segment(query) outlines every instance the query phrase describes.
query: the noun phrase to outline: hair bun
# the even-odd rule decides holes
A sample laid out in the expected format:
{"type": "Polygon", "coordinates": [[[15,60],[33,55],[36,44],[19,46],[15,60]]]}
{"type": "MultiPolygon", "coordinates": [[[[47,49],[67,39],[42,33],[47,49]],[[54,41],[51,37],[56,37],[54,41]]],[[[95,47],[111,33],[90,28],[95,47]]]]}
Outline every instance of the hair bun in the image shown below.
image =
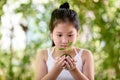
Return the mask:
{"type": "Polygon", "coordinates": [[[68,2],[64,2],[66,3],[61,4],[59,8],[62,8],[69,9],[69,3],[68,2]]]}

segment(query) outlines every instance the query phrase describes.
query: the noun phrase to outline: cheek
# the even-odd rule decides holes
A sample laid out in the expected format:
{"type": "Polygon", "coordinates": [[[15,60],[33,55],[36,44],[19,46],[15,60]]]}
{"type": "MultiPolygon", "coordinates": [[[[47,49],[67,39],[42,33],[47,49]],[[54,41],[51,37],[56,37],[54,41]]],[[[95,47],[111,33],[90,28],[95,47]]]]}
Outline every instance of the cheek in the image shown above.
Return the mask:
{"type": "Polygon", "coordinates": [[[53,40],[56,45],[60,43],[60,39],[56,36],[53,36],[53,40]]]}
{"type": "Polygon", "coordinates": [[[73,37],[69,38],[69,41],[73,42],[73,45],[76,41],[77,36],[76,38],[76,36],[71,36],[73,37]]]}

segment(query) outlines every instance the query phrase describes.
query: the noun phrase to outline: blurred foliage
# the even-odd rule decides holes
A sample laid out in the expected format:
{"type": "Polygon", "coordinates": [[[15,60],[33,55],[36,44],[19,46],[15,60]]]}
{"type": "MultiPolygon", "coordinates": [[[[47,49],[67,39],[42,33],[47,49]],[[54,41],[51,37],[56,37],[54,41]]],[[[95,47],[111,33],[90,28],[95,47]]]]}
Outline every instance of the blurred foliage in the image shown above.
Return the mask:
{"type": "Polygon", "coordinates": [[[1,21],[1,17],[4,13],[3,12],[3,7],[6,2],[6,0],[0,0],[0,19],[1,21]]]}
{"type": "MultiPolygon", "coordinates": [[[[49,22],[52,10],[53,10],[61,4],[67,1],[70,2],[70,7],[76,11],[80,20],[80,27],[81,27],[80,31],[80,35],[76,44],[77,47],[81,47],[89,49],[93,52],[94,56],[95,68],[95,80],[120,80],[120,1],[118,0],[61,0],[57,1],[55,0],[51,0],[47,2],[40,2],[35,4],[32,0],[29,0],[25,3],[21,3],[19,7],[17,7],[14,11],[15,15],[16,14],[22,13],[22,17],[27,23],[27,25],[22,23],[22,25],[21,26],[26,35],[27,40],[26,41],[26,46],[25,50],[15,51],[11,48],[9,49],[11,50],[3,51],[0,46],[0,72],[4,73],[0,75],[0,80],[33,80],[34,78],[33,68],[32,66],[34,62],[37,49],[50,47],[51,40],[50,39],[49,34],[49,30],[48,25],[49,27],[49,22]],[[34,36],[29,35],[30,33],[34,35],[34,36]],[[21,55],[21,56],[18,55],[22,54],[21,55]],[[33,37],[36,36],[35,38],[33,37]]],[[[0,2],[0,16],[3,15],[3,6],[7,4],[5,0],[1,0],[0,2]]],[[[10,1],[16,2],[20,2],[20,0],[12,0],[10,1]]],[[[0,32],[1,36],[3,35],[0,32]]],[[[15,4],[10,4],[13,5],[15,4]]]]}

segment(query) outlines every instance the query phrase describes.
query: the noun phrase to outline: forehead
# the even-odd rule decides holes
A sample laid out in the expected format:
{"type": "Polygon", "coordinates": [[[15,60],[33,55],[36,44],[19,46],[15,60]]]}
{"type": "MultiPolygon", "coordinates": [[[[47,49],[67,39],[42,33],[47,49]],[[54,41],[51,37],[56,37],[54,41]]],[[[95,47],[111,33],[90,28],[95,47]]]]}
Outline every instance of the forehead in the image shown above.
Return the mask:
{"type": "Polygon", "coordinates": [[[72,32],[77,31],[74,25],[69,22],[60,22],[62,23],[58,23],[55,27],[53,31],[54,32],[59,32],[63,33],[64,32],[68,33],[72,32]]]}

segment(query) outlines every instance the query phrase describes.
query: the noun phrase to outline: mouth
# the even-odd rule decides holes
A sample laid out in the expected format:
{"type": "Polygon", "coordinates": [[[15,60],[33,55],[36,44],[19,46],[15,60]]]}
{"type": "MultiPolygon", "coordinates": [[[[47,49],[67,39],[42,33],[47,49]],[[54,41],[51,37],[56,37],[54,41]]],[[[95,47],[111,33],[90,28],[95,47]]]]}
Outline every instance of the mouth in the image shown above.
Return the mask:
{"type": "Polygon", "coordinates": [[[66,45],[61,45],[62,48],[66,48],[68,46],[66,45]]]}

